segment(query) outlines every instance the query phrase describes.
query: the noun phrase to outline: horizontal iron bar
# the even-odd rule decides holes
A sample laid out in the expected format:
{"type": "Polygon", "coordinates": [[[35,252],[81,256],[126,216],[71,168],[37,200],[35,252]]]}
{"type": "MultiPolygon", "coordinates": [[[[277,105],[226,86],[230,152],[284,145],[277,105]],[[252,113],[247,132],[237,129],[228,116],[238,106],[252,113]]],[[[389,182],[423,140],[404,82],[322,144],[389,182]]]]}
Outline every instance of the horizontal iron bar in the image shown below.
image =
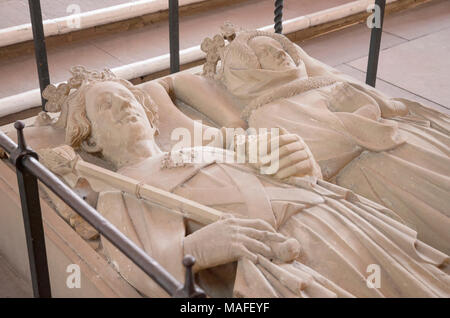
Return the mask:
{"type": "Polygon", "coordinates": [[[13,143],[15,142],[9,138],[6,134],[1,131],[0,132],[0,147],[1,147],[9,154],[15,149],[17,148],[17,144],[13,143]]]}
{"type": "MultiPolygon", "coordinates": [[[[22,162],[24,169],[36,177],[90,224],[140,268],[170,295],[172,295],[184,285],[179,282],[157,262],[147,254],[132,241],[118,230],[105,218],[77,195],[73,191],[37,160],[27,155],[22,162]]],[[[0,131],[0,145],[9,155],[17,146],[10,138],[0,131]]]]}

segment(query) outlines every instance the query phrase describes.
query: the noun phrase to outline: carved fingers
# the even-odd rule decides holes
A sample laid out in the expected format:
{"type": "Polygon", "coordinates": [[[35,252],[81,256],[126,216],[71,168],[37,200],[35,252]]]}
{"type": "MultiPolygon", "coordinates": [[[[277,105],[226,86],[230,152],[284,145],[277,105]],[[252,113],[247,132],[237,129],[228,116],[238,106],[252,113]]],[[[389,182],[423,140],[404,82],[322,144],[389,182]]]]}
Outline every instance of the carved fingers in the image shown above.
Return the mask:
{"type": "Polygon", "coordinates": [[[322,179],[321,168],[315,160],[309,148],[300,136],[295,134],[291,134],[282,128],[279,128],[279,134],[272,134],[273,131],[260,134],[247,135],[243,133],[235,135],[233,143],[235,152],[239,162],[244,162],[242,159],[245,158],[245,162],[257,169],[259,169],[260,173],[272,176],[278,179],[285,179],[291,177],[297,177],[312,176],[322,179]]]}
{"type": "Polygon", "coordinates": [[[291,239],[289,239],[283,235],[275,232],[275,231],[271,225],[264,221],[256,219],[241,219],[235,218],[228,221],[235,226],[236,235],[233,240],[234,246],[233,252],[236,259],[243,257],[248,257],[251,261],[256,262],[259,254],[269,258],[278,258],[282,255],[282,259],[290,258],[293,253],[289,251],[293,250],[291,239]],[[287,253],[291,256],[286,257],[287,253]],[[287,249],[283,247],[289,247],[287,249]]]}
{"type": "Polygon", "coordinates": [[[267,149],[268,153],[276,153],[277,151],[281,154],[282,151],[287,152],[292,152],[292,146],[293,142],[295,145],[294,147],[302,145],[300,144],[295,144],[300,138],[294,134],[284,133],[280,129],[280,134],[273,136],[269,133],[262,135],[259,139],[259,145],[263,147],[267,142],[267,149]]]}
{"type": "Polygon", "coordinates": [[[184,253],[193,255],[197,260],[194,270],[198,270],[232,262],[245,257],[255,263],[258,259],[258,255],[262,255],[268,258],[273,258],[277,256],[272,247],[278,247],[284,244],[289,239],[284,236],[276,232],[271,225],[264,221],[257,219],[228,218],[209,225],[184,238],[184,253]]]}
{"type": "Polygon", "coordinates": [[[241,134],[235,134],[233,143],[235,152],[240,152],[245,149],[245,154],[250,163],[252,163],[257,167],[265,164],[270,161],[276,156],[276,160],[280,154],[283,156],[291,153],[294,151],[303,149],[302,144],[295,143],[300,139],[297,135],[285,133],[280,129],[280,135],[276,134],[274,135],[270,132],[259,134],[253,134],[249,135],[241,134]]]}
{"type": "Polygon", "coordinates": [[[260,168],[263,173],[271,175],[278,179],[285,179],[294,176],[298,177],[311,176],[322,178],[321,171],[309,148],[299,136],[294,134],[290,134],[284,129],[280,128],[280,135],[277,141],[272,138],[270,145],[270,153],[259,161],[257,166],[260,168]]]}
{"type": "Polygon", "coordinates": [[[243,227],[247,227],[252,228],[263,231],[276,233],[274,228],[268,223],[265,221],[258,219],[251,219],[241,218],[231,217],[233,218],[226,219],[227,223],[231,225],[236,226],[236,228],[243,227]]]}
{"type": "Polygon", "coordinates": [[[312,172],[313,168],[311,162],[308,157],[307,159],[290,165],[285,168],[279,170],[274,176],[275,178],[280,179],[284,179],[293,176],[298,176],[300,177],[308,175],[312,172]]]}
{"type": "Polygon", "coordinates": [[[236,260],[240,258],[245,257],[249,259],[255,263],[257,260],[257,255],[259,254],[264,255],[269,258],[272,254],[271,248],[269,246],[262,242],[244,235],[238,235],[236,238],[236,242],[233,242],[231,246],[231,252],[232,260],[236,260]]]}

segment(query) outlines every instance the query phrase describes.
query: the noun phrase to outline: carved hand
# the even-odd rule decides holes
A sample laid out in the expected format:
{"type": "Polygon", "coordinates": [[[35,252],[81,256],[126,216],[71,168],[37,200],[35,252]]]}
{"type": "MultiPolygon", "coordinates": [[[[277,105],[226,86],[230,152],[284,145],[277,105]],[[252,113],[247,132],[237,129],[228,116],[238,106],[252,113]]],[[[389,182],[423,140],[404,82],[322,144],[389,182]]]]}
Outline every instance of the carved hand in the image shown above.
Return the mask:
{"type": "Polygon", "coordinates": [[[289,134],[285,129],[281,128],[280,129],[279,163],[278,172],[273,176],[278,179],[284,179],[293,176],[297,177],[312,176],[322,179],[321,169],[307,145],[300,136],[293,134],[289,134]]]}
{"type": "Polygon", "coordinates": [[[211,224],[185,237],[184,242],[184,254],[188,254],[192,255],[196,258],[195,271],[236,261],[242,258],[247,258],[256,264],[259,254],[269,258],[273,258],[279,255],[286,259],[286,250],[291,260],[298,255],[300,248],[298,242],[293,239],[289,239],[275,231],[267,222],[256,219],[244,219],[231,217],[211,224]],[[280,249],[275,251],[272,249],[280,249]]]}
{"type": "MultiPolygon", "coordinates": [[[[247,136],[247,139],[245,140],[246,154],[249,164],[259,169],[261,173],[270,175],[278,179],[285,179],[294,176],[298,177],[313,176],[322,179],[322,175],[320,167],[314,158],[309,148],[300,136],[295,134],[291,134],[282,128],[279,128],[279,136],[273,136],[269,133],[262,135],[258,135],[253,138],[258,138],[258,150],[260,146],[268,148],[267,155],[263,156],[257,155],[257,162],[251,158],[252,154],[252,147],[249,139],[254,136],[247,136]]],[[[235,151],[239,151],[239,145],[243,141],[239,142],[239,136],[235,144],[235,151]]]]}

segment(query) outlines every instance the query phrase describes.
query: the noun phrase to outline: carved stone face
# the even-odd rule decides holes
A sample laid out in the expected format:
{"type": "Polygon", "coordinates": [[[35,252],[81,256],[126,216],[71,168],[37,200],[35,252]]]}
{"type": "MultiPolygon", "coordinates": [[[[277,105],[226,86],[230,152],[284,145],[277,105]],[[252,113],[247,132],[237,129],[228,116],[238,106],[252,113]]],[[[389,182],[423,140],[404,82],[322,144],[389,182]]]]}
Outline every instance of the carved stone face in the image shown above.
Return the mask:
{"type": "Polygon", "coordinates": [[[262,68],[264,69],[280,71],[293,69],[296,68],[296,64],[289,55],[283,48],[279,42],[269,37],[265,36],[258,36],[249,41],[249,45],[257,56],[262,68]]]}
{"type": "Polygon", "coordinates": [[[139,149],[145,156],[146,149],[152,145],[155,131],[148,120],[143,106],[137,101],[132,92],[122,85],[111,81],[97,83],[87,90],[85,97],[86,105],[86,113],[88,118],[91,123],[91,138],[102,151],[104,156],[109,157],[116,157],[125,151],[130,153],[139,149]]]}

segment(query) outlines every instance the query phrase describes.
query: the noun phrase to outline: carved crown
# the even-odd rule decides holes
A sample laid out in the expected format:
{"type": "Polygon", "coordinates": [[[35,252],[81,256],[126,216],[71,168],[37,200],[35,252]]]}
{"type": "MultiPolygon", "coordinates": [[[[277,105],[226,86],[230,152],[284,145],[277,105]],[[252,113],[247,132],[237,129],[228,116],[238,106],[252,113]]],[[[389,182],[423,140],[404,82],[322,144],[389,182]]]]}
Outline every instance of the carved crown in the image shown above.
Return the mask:
{"type": "Polygon", "coordinates": [[[230,22],[226,21],[221,28],[221,33],[216,35],[211,38],[208,37],[203,40],[201,44],[201,50],[206,53],[206,61],[203,67],[203,76],[210,77],[214,78],[218,74],[217,67],[219,61],[223,60],[224,54],[226,47],[226,41],[229,43],[234,40],[238,32],[243,31],[242,29],[237,27],[230,22]]]}

